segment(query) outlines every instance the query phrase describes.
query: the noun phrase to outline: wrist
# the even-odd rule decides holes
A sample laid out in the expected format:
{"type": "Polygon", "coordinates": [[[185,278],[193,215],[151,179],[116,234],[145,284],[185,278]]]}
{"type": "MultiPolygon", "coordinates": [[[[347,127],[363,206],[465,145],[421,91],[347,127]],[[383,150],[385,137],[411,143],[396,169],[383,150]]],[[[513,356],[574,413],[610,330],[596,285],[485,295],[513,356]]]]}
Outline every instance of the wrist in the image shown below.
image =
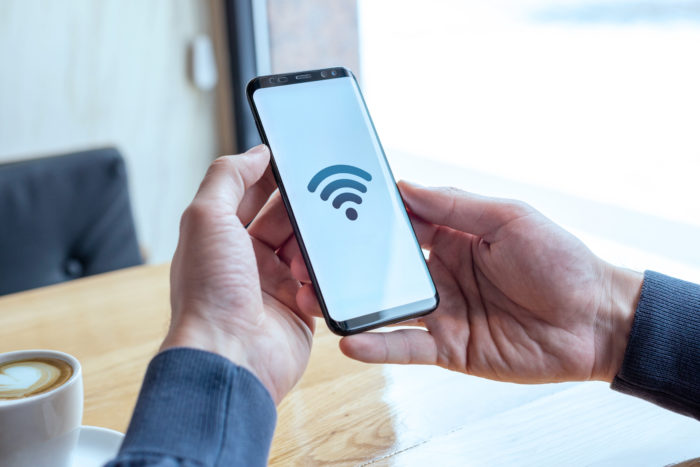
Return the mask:
{"type": "Polygon", "coordinates": [[[187,322],[171,326],[169,331],[161,345],[159,351],[164,351],[171,348],[182,347],[192,348],[209,352],[216,354],[228,359],[235,364],[243,367],[255,374],[249,363],[249,359],[244,346],[237,338],[216,328],[195,323],[187,322]]]}
{"type": "Polygon", "coordinates": [[[254,375],[263,385],[277,405],[283,397],[278,394],[270,379],[265,377],[253,363],[255,356],[249,353],[244,342],[236,336],[222,331],[215,327],[187,322],[172,326],[159,348],[159,352],[174,348],[183,347],[206,351],[219,355],[244,368],[254,375]]]}
{"type": "Polygon", "coordinates": [[[596,344],[596,361],[592,379],[611,382],[621,368],[640,295],[643,278],[643,274],[635,271],[606,264],[608,272],[605,276],[607,292],[602,310],[597,313],[595,326],[596,344]]]}

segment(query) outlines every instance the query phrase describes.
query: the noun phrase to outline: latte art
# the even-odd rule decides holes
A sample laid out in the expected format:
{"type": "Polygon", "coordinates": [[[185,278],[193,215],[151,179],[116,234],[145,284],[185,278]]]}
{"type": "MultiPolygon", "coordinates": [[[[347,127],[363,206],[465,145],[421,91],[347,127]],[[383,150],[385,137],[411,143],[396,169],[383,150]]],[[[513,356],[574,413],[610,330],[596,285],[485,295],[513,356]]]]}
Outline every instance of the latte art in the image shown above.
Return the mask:
{"type": "Polygon", "coordinates": [[[60,386],[70,379],[73,373],[71,365],[61,359],[49,358],[33,358],[29,359],[0,363],[0,401],[25,398],[46,392],[60,386]]]}

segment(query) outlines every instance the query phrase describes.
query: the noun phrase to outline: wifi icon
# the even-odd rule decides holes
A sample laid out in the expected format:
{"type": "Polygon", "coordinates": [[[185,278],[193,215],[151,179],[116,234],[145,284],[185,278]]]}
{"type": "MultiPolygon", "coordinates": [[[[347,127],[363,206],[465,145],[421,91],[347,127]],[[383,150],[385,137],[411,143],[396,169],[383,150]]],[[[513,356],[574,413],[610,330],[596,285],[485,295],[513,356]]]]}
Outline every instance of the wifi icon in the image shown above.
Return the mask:
{"type": "MultiPolygon", "coordinates": [[[[358,205],[362,203],[362,199],[358,194],[351,191],[347,191],[348,188],[363,193],[367,193],[367,188],[365,184],[356,180],[348,178],[340,178],[327,183],[320,193],[320,197],[323,201],[327,201],[333,193],[339,190],[344,190],[332,199],[333,208],[339,209],[346,202],[354,203],[358,205]]],[[[309,192],[314,193],[324,180],[335,175],[342,174],[354,175],[368,182],[372,180],[372,176],[367,172],[357,167],[350,165],[332,165],[321,170],[312,178],[307,187],[309,192]]],[[[358,216],[356,209],[352,207],[348,207],[345,212],[346,217],[352,221],[356,220],[358,216]]]]}

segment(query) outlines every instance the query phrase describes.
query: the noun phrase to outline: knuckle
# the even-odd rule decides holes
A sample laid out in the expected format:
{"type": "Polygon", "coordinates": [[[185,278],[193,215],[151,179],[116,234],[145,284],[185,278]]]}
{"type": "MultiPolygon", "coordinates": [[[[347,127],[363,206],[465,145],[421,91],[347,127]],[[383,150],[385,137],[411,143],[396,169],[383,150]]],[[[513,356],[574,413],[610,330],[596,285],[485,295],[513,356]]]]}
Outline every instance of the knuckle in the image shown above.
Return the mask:
{"type": "Polygon", "coordinates": [[[221,156],[215,159],[210,165],[207,172],[210,173],[218,171],[230,172],[231,171],[236,170],[239,165],[239,163],[236,156],[228,156],[224,155],[226,156],[221,156]]]}
{"type": "Polygon", "coordinates": [[[209,166],[207,170],[207,174],[210,174],[227,166],[228,162],[227,157],[225,156],[220,156],[212,161],[209,166]]]}
{"type": "Polygon", "coordinates": [[[205,204],[194,201],[184,211],[181,217],[180,226],[181,230],[204,223],[210,218],[211,214],[210,209],[205,204]]]}
{"type": "Polygon", "coordinates": [[[463,192],[463,191],[455,187],[451,186],[445,186],[447,187],[442,187],[438,189],[445,195],[452,198],[456,198],[462,196],[463,192]]]}
{"type": "Polygon", "coordinates": [[[236,156],[225,155],[224,155],[217,157],[211,164],[212,166],[219,165],[225,165],[232,164],[234,163],[233,158],[236,156]]]}
{"type": "Polygon", "coordinates": [[[519,200],[506,200],[504,204],[505,209],[511,216],[518,217],[523,217],[528,215],[534,212],[534,208],[526,202],[519,200]]]}
{"type": "Polygon", "coordinates": [[[445,204],[442,219],[443,217],[443,221],[447,221],[449,219],[454,218],[458,209],[458,201],[463,195],[464,191],[452,186],[448,186],[439,188],[440,193],[448,200],[445,204]]]}

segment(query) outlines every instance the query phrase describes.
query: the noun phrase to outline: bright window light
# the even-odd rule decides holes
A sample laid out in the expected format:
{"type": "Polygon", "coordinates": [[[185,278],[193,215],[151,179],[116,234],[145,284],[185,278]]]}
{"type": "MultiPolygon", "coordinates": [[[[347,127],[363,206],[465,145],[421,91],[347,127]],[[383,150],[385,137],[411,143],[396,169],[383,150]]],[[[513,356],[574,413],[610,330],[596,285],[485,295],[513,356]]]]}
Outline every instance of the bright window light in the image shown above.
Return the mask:
{"type": "Polygon", "coordinates": [[[480,193],[524,199],[582,237],[602,256],[639,268],[666,268],[661,271],[700,281],[700,182],[700,59],[700,12],[696,2],[640,1],[449,0],[427,1],[391,0],[359,0],[361,82],[378,132],[397,175],[427,184],[449,184],[480,193]]]}

